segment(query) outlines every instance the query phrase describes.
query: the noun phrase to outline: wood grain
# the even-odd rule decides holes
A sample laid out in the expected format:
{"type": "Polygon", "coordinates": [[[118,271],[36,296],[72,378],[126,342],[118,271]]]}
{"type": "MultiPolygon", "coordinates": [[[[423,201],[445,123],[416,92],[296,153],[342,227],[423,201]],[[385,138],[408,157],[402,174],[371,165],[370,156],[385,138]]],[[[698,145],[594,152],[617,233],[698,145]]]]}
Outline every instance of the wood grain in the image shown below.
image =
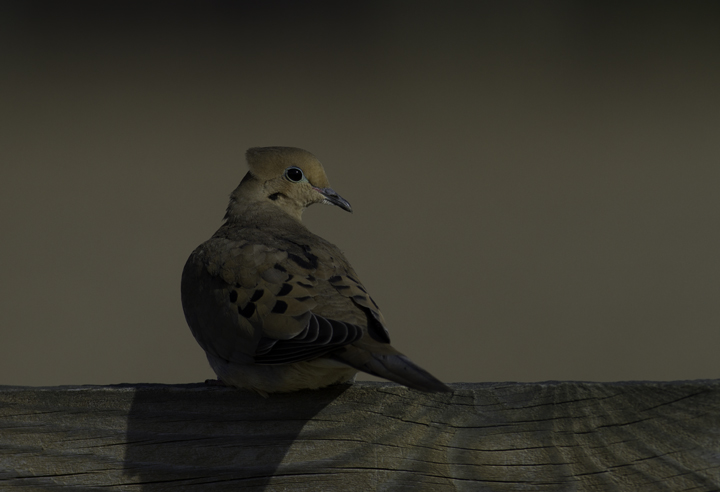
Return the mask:
{"type": "Polygon", "coordinates": [[[280,490],[497,491],[523,490],[544,491],[720,491],[720,380],[675,382],[580,383],[576,382],[454,384],[455,394],[425,394],[387,383],[360,383],[323,390],[271,396],[267,399],[247,392],[202,385],[127,385],[33,388],[0,386],[0,490],[65,488],[73,490],[280,490]]]}

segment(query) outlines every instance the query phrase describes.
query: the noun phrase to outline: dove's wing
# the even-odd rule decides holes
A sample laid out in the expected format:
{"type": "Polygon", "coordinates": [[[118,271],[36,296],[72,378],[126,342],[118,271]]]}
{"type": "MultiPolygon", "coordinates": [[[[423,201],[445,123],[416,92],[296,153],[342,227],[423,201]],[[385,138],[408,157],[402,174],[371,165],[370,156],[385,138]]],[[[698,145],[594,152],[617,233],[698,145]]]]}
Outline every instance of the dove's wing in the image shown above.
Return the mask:
{"type": "Polygon", "coordinates": [[[392,347],[381,312],[340,252],[328,243],[323,242],[314,248],[309,247],[284,249],[222,238],[213,238],[195,251],[188,261],[183,274],[183,307],[194,335],[204,349],[215,356],[230,362],[265,364],[285,364],[309,360],[322,356],[340,361],[357,369],[418,389],[429,391],[448,391],[447,387],[392,347]]]}
{"type": "Polygon", "coordinates": [[[327,278],[319,278],[316,262],[310,263],[298,255],[259,244],[244,243],[215,237],[196,250],[187,262],[183,275],[183,304],[191,329],[203,348],[215,356],[231,362],[269,364],[283,364],[313,359],[360,339],[364,334],[365,316],[352,299],[340,296],[327,278]],[[331,312],[337,316],[330,317],[324,312],[331,312]]]}

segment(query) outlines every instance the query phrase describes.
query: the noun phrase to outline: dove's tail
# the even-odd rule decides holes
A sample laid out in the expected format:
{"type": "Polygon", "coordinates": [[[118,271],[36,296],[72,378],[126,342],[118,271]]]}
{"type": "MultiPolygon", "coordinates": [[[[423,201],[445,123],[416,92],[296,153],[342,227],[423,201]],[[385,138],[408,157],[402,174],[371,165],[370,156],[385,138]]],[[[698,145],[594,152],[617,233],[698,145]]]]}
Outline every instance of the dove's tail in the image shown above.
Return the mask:
{"type": "Polygon", "coordinates": [[[414,363],[402,353],[394,353],[380,354],[351,345],[333,353],[331,357],[359,370],[403,385],[416,390],[427,392],[451,392],[454,391],[425,370],[414,363]]]}

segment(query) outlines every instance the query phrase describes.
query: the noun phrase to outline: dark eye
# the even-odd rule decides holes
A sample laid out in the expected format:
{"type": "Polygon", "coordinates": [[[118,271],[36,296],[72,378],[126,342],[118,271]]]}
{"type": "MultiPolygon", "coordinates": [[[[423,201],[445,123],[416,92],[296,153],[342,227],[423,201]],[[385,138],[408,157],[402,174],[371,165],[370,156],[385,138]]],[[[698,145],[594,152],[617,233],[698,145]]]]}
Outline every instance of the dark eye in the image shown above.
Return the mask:
{"type": "Polygon", "coordinates": [[[285,175],[290,181],[294,182],[298,182],[302,180],[304,176],[302,170],[296,167],[291,167],[287,169],[286,168],[285,175]]]}

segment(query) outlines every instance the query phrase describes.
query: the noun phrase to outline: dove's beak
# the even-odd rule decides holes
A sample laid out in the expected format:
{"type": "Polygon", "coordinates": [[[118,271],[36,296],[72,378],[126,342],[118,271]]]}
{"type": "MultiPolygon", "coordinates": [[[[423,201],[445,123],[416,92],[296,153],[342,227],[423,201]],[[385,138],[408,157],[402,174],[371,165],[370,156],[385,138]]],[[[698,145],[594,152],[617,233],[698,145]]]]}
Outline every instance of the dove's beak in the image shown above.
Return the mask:
{"type": "Polygon", "coordinates": [[[321,194],[324,198],[323,203],[335,205],[342,209],[352,213],[352,208],[350,204],[343,198],[336,193],[333,189],[329,188],[318,188],[314,187],[315,190],[321,194]]]}

